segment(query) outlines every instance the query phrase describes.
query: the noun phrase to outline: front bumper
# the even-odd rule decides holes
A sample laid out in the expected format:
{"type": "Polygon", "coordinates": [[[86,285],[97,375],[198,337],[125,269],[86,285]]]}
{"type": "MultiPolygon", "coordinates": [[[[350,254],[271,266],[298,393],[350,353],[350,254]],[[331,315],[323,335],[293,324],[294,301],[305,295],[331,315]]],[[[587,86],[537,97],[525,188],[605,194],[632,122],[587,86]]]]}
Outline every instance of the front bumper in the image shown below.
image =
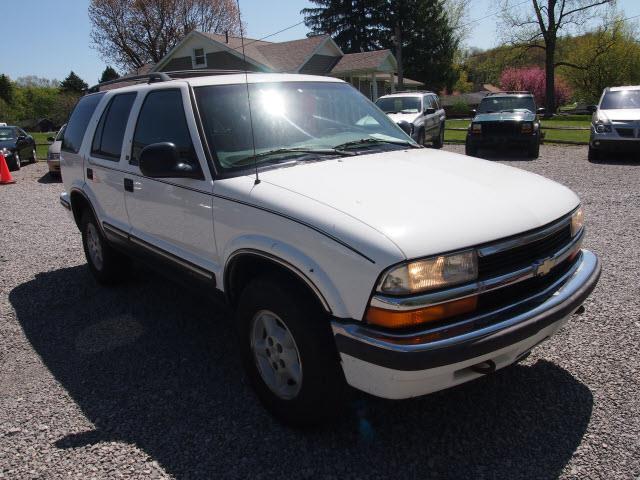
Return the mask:
{"type": "MultiPolygon", "coordinates": [[[[587,250],[582,250],[579,258],[569,271],[550,287],[543,299],[532,298],[530,302],[520,302],[512,307],[502,307],[491,322],[485,322],[484,327],[458,334],[433,336],[434,329],[406,334],[395,334],[381,331],[359,323],[351,323],[333,320],[332,327],[347,382],[356,388],[384,398],[405,398],[422,395],[453,386],[482,376],[471,367],[491,360],[498,369],[517,361],[535,346],[555,333],[582,304],[595,287],[600,275],[600,262],[596,255],[587,250]]],[[[460,331],[458,324],[446,327],[452,332],[460,331]]],[[[466,319],[464,323],[473,322],[473,319],[466,319]]]]}
{"type": "Polygon", "coordinates": [[[47,159],[47,163],[49,172],[52,173],[60,174],[61,169],[60,166],[60,160],[58,159],[47,159]]]}
{"type": "Polygon", "coordinates": [[[590,137],[590,146],[597,150],[620,152],[640,152],[640,138],[631,138],[619,137],[616,133],[602,134],[598,134],[592,133],[590,137]]]}
{"type": "Polygon", "coordinates": [[[468,133],[466,139],[466,143],[472,147],[481,148],[497,148],[513,146],[521,146],[532,147],[540,142],[539,134],[515,135],[492,135],[472,134],[468,133]]]}

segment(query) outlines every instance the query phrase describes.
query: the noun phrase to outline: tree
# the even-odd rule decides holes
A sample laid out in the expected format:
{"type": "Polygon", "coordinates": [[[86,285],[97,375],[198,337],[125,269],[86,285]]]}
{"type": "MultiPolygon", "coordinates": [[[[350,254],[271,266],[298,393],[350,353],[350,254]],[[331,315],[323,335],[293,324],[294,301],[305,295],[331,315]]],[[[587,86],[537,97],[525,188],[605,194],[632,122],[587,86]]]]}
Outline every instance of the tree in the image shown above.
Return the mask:
{"type": "Polygon", "coordinates": [[[311,30],[310,35],[329,34],[345,53],[367,52],[380,48],[381,29],[381,13],[384,2],[380,0],[353,0],[349,2],[337,0],[309,0],[319,6],[314,8],[304,8],[301,12],[304,16],[305,25],[311,30]]]}
{"type": "Polygon", "coordinates": [[[89,16],[92,26],[91,36],[94,48],[99,51],[103,58],[127,71],[137,69],[149,63],[157,63],[186,35],[194,30],[216,33],[228,32],[236,35],[240,30],[240,16],[235,0],[91,0],[89,8],[89,16]]]}
{"type": "Polygon", "coordinates": [[[112,66],[107,66],[103,72],[99,80],[99,84],[107,81],[118,79],[120,77],[116,70],[111,67],[112,66]]]}
{"type": "Polygon", "coordinates": [[[22,87],[34,87],[53,88],[57,88],[61,82],[55,79],[49,79],[41,77],[34,75],[28,75],[16,79],[16,85],[22,87]]]}
{"type": "Polygon", "coordinates": [[[88,88],[87,83],[82,80],[78,75],[71,71],[69,75],[60,83],[60,91],[67,93],[81,93],[88,88]]]}
{"type": "Polygon", "coordinates": [[[11,104],[13,100],[13,86],[9,78],[4,73],[0,77],[0,99],[1,99],[8,104],[11,104]]]}
{"type": "Polygon", "coordinates": [[[574,90],[578,99],[587,103],[596,103],[605,87],[640,83],[640,44],[636,41],[633,29],[622,20],[618,19],[604,25],[594,31],[573,39],[562,47],[562,60],[560,70],[574,90]]]}
{"type": "Polygon", "coordinates": [[[69,117],[79,98],[79,95],[70,93],[59,93],[56,97],[51,108],[48,118],[56,125],[62,125],[67,122],[69,117]]]}
{"type": "MultiPolygon", "coordinates": [[[[505,90],[516,91],[528,91],[533,94],[538,105],[546,105],[546,76],[545,72],[542,68],[535,66],[522,68],[508,68],[503,71],[501,76],[500,87],[505,90]]],[[[556,78],[554,84],[554,110],[558,107],[568,102],[572,95],[571,89],[562,78],[556,78]]]]}
{"type": "Polygon", "coordinates": [[[514,43],[525,48],[537,48],[545,51],[545,94],[547,115],[552,115],[556,102],[554,97],[555,87],[555,69],[558,64],[556,60],[556,49],[560,32],[570,27],[574,27],[585,24],[590,15],[596,15],[599,7],[615,4],[615,0],[531,0],[531,9],[521,8],[516,9],[510,4],[510,0],[502,0],[502,19],[506,26],[507,34],[514,43]]]}

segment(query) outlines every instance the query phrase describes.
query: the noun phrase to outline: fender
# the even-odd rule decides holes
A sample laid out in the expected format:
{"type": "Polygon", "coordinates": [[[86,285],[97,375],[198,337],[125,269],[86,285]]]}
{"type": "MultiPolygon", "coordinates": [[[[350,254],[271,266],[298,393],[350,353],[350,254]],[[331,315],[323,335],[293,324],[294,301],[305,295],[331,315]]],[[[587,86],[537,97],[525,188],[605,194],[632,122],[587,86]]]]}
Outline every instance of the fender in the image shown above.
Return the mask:
{"type": "Polygon", "coordinates": [[[102,234],[106,236],[102,223],[96,211],[94,206],[94,202],[90,199],[86,192],[80,187],[76,186],[72,186],[69,193],[69,198],[71,205],[71,210],[73,214],[77,227],[80,228],[80,218],[76,218],[75,215],[72,197],[74,193],[80,194],[84,198],[88,204],[91,210],[93,215],[97,222],[102,234]]]}
{"type": "Polygon", "coordinates": [[[267,237],[258,235],[246,235],[235,239],[225,248],[223,282],[225,290],[227,285],[229,268],[233,260],[244,255],[255,255],[272,261],[284,267],[301,280],[314,292],[326,311],[337,317],[348,318],[347,309],[343,302],[338,290],[327,274],[317,262],[295,247],[267,237]]]}

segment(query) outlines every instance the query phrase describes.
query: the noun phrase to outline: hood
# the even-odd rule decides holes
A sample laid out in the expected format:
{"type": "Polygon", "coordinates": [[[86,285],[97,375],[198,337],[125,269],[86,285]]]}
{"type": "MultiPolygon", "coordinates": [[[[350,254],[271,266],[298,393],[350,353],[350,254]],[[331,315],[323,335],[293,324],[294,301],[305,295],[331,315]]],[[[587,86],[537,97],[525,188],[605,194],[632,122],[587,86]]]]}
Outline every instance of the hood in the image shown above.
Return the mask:
{"type": "Polygon", "coordinates": [[[536,119],[536,115],[530,112],[525,112],[519,111],[521,112],[480,113],[475,116],[472,121],[475,122],[490,122],[513,121],[532,121],[536,119]]]}
{"type": "Polygon", "coordinates": [[[15,140],[13,139],[11,140],[6,140],[0,141],[0,149],[4,148],[11,149],[15,148],[16,144],[15,140]]]}
{"type": "Polygon", "coordinates": [[[617,121],[628,120],[635,121],[640,120],[640,109],[609,109],[605,110],[598,110],[598,118],[599,118],[605,121],[617,121]]]}
{"type": "Polygon", "coordinates": [[[393,121],[393,122],[398,123],[403,120],[409,123],[413,123],[419,116],[419,113],[390,113],[386,115],[393,121]]]}
{"type": "MultiPolygon", "coordinates": [[[[287,204],[269,207],[285,209],[285,213],[315,225],[336,225],[346,220],[359,223],[358,231],[369,232],[370,238],[377,237],[370,229],[377,231],[395,245],[406,258],[414,258],[477,245],[527,231],[547,224],[566,214],[578,205],[579,199],[571,190],[542,176],[497,163],[432,149],[409,149],[405,150],[341,158],[269,170],[260,174],[261,184],[252,193],[257,201],[272,202],[273,197],[287,198],[287,204]]],[[[359,243],[366,245],[368,238],[359,238],[359,243]]]]}

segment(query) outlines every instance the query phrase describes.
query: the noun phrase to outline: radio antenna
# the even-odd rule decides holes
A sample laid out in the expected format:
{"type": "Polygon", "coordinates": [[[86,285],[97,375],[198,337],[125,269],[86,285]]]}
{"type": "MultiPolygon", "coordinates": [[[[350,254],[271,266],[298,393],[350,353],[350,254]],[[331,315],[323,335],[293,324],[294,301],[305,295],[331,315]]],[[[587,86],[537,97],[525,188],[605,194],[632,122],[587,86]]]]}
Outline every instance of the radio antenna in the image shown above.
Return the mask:
{"type": "Polygon", "coordinates": [[[254,131],[252,119],[252,113],[249,87],[248,82],[248,75],[245,51],[244,46],[244,42],[243,27],[241,17],[239,0],[236,0],[238,11],[238,17],[240,28],[240,32],[242,51],[244,72],[249,114],[250,126],[254,164],[255,176],[254,186],[260,183],[258,172],[257,160],[255,142],[254,131]]]}

